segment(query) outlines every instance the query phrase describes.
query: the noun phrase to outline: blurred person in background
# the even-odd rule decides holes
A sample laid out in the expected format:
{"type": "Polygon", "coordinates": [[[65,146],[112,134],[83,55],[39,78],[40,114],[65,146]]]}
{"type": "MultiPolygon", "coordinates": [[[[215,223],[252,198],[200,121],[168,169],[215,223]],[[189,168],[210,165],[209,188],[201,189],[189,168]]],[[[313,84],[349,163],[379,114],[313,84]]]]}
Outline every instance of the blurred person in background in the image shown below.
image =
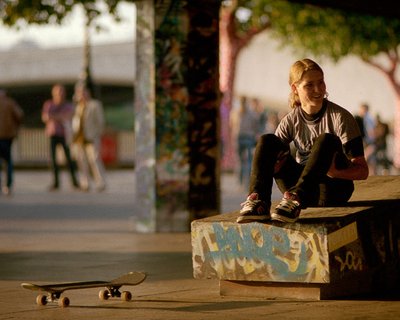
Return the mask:
{"type": "Polygon", "coordinates": [[[76,104],[72,125],[73,133],[73,141],[80,174],[80,182],[82,190],[88,191],[90,187],[89,181],[91,172],[98,192],[104,191],[106,187],[104,165],[102,161],[100,152],[101,142],[101,138],[105,124],[103,107],[100,101],[92,98],[91,93],[84,83],[78,83],[75,88],[74,100],[76,104]]]}
{"type": "Polygon", "coordinates": [[[71,178],[72,184],[74,188],[79,188],[79,184],[76,175],[74,163],[73,163],[69,146],[70,140],[71,121],[74,111],[74,105],[66,100],[66,91],[64,86],[60,84],[55,84],[52,88],[51,92],[52,98],[46,101],[45,102],[42,109],[42,120],[45,124],[45,133],[50,139],[51,166],[53,175],[53,183],[49,186],[49,191],[54,191],[60,189],[60,166],[57,161],[57,146],[61,146],[63,150],[71,178]]]}
{"type": "Polygon", "coordinates": [[[250,101],[250,105],[252,110],[256,115],[258,119],[258,125],[256,137],[258,139],[261,135],[265,133],[268,119],[268,116],[267,111],[265,107],[262,102],[257,98],[252,98],[250,101]]]}
{"type": "Polygon", "coordinates": [[[13,179],[13,173],[12,148],[13,139],[16,137],[24,115],[23,111],[13,98],[8,97],[6,91],[0,88],[0,188],[2,184],[1,181],[2,164],[3,160],[6,164],[6,181],[1,191],[6,195],[12,195],[13,179]]]}
{"type": "Polygon", "coordinates": [[[389,174],[391,166],[392,166],[392,162],[389,158],[387,152],[387,139],[390,132],[389,126],[387,123],[383,122],[379,114],[376,115],[375,136],[375,154],[377,169],[381,169],[381,173],[385,175],[389,174]]]}
{"type": "Polygon", "coordinates": [[[259,132],[260,123],[258,114],[253,110],[249,104],[249,101],[247,97],[240,97],[240,103],[239,108],[237,112],[237,147],[238,157],[240,162],[239,173],[239,180],[241,184],[247,188],[248,186],[253,156],[254,149],[256,145],[257,139],[259,132]]]}
{"type": "Polygon", "coordinates": [[[364,145],[365,155],[369,168],[371,176],[376,174],[376,161],[375,138],[375,120],[371,114],[369,106],[367,103],[362,103],[359,108],[359,116],[362,120],[362,124],[364,131],[364,135],[363,139],[364,145]]]}

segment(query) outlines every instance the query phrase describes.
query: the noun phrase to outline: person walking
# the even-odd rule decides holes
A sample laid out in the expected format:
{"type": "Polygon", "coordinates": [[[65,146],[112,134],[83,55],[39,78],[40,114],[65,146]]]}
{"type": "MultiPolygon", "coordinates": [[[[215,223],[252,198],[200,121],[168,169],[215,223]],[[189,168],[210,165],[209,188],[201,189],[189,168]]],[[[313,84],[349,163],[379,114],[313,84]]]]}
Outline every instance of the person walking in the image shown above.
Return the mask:
{"type": "Polygon", "coordinates": [[[240,163],[239,172],[239,178],[240,184],[244,185],[247,189],[249,182],[250,172],[253,159],[253,154],[259,132],[260,121],[258,116],[256,112],[249,106],[247,97],[241,97],[240,102],[238,113],[238,121],[237,150],[240,163]]]}
{"type": "Polygon", "coordinates": [[[0,188],[1,186],[2,161],[6,162],[6,181],[2,188],[3,195],[12,195],[14,169],[12,155],[12,147],[13,139],[16,137],[24,115],[24,112],[14,99],[8,97],[6,91],[0,88],[0,188]]]}
{"type": "Polygon", "coordinates": [[[256,137],[258,140],[258,137],[265,133],[266,133],[266,129],[268,118],[267,110],[266,109],[261,100],[257,98],[254,98],[250,99],[250,109],[255,113],[258,123],[258,125],[256,131],[256,137]]]}
{"type": "Polygon", "coordinates": [[[72,159],[69,144],[69,140],[71,121],[74,110],[74,105],[66,100],[66,92],[65,87],[61,84],[55,84],[51,89],[52,98],[46,101],[45,102],[42,109],[42,120],[45,124],[45,133],[50,139],[50,145],[51,165],[53,176],[53,182],[49,188],[49,191],[59,190],[60,186],[60,166],[57,160],[57,146],[61,146],[63,150],[71,178],[72,184],[74,188],[79,188],[79,185],[75,170],[75,166],[72,159]]]}
{"type": "Polygon", "coordinates": [[[102,103],[98,100],[92,98],[90,90],[83,84],[76,85],[74,97],[76,107],[72,123],[73,135],[73,139],[80,175],[80,182],[83,190],[88,191],[90,187],[89,179],[91,170],[96,186],[98,192],[104,191],[106,187],[104,165],[102,161],[100,152],[101,138],[104,128],[105,123],[102,103]]]}
{"type": "Polygon", "coordinates": [[[365,155],[369,168],[370,174],[375,176],[377,167],[376,151],[375,138],[375,130],[376,124],[374,119],[370,112],[370,106],[366,103],[362,103],[359,107],[359,112],[358,116],[362,119],[362,123],[364,130],[364,135],[363,139],[364,145],[365,155]]]}
{"type": "Polygon", "coordinates": [[[362,180],[368,177],[369,170],[364,154],[363,144],[360,131],[354,118],[351,113],[342,107],[328,100],[323,70],[317,63],[310,59],[304,59],[295,62],[290,69],[289,82],[291,91],[289,99],[292,110],[281,120],[274,134],[266,134],[260,137],[256,146],[250,180],[249,194],[240,211],[237,222],[262,221],[270,219],[290,223],[297,221],[302,209],[311,206],[326,206],[344,204],[349,200],[354,190],[353,180],[362,180]],[[270,213],[273,178],[283,194],[283,198],[274,210],[270,213]],[[290,144],[294,145],[295,157],[290,151],[290,144]]]}
{"type": "Polygon", "coordinates": [[[377,170],[381,168],[381,173],[384,175],[389,175],[392,163],[393,162],[389,159],[387,149],[387,139],[390,132],[389,126],[385,121],[384,123],[378,113],[376,116],[376,122],[374,134],[375,140],[375,154],[377,170]]]}

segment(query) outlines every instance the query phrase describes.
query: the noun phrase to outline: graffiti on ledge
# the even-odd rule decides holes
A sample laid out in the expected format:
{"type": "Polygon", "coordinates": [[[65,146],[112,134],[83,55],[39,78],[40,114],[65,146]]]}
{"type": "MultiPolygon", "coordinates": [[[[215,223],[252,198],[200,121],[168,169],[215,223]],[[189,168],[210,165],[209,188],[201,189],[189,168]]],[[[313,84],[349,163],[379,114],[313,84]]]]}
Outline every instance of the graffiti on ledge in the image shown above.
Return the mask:
{"type": "Polygon", "coordinates": [[[192,230],[193,261],[194,273],[195,278],[215,278],[227,280],[260,281],[281,281],[311,283],[329,283],[329,260],[326,239],[321,232],[309,232],[280,228],[275,226],[253,223],[242,225],[223,225],[223,223],[213,223],[206,225],[202,225],[192,230]]]}

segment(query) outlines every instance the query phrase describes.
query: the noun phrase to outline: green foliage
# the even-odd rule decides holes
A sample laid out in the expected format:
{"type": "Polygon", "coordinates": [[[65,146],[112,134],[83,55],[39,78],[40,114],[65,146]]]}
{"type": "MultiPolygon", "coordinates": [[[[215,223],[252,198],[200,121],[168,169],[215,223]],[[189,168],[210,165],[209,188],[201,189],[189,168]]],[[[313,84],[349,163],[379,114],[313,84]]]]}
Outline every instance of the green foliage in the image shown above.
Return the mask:
{"type": "MultiPolygon", "coordinates": [[[[239,35],[245,34],[253,30],[262,29],[269,23],[269,16],[271,8],[270,5],[271,0],[237,0],[237,6],[235,10],[235,21],[236,29],[239,35]]],[[[230,1],[227,1],[226,4],[230,4],[230,1]]]]}
{"type": "Polygon", "coordinates": [[[312,54],[317,57],[330,59],[337,61],[344,56],[352,54],[364,59],[368,59],[382,53],[395,53],[400,42],[400,19],[365,14],[357,12],[347,11],[325,7],[318,7],[314,5],[284,0],[238,0],[236,1],[224,1],[224,5],[237,5],[235,11],[235,27],[239,36],[247,33],[253,29],[271,23],[271,34],[284,46],[292,48],[297,54],[306,55],[312,54]]]}
{"type": "Polygon", "coordinates": [[[287,1],[274,1],[270,17],[272,25],[273,34],[284,46],[289,45],[295,49],[298,53],[306,54],[311,53],[319,57],[331,58],[335,61],[346,55],[353,54],[365,59],[372,57],[383,52],[389,53],[396,49],[400,42],[400,20],[381,16],[375,16],[329,8],[323,8],[305,4],[291,3],[287,1]]]}
{"type": "MultiPolygon", "coordinates": [[[[307,4],[290,2],[285,0],[239,0],[235,1],[224,1],[222,5],[231,5],[236,2],[235,14],[235,26],[239,36],[256,29],[261,29],[267,24],[272,23],[273,35],[285,46],[291,46],[298,52],[303,54],[310,53],[320,57],[328,57],[336,61],[347,54],[354,54],[365,59],[376,55],[382,52],[395,52],[400,42],[400,23],[399,19],[355,13],[328,8],[322,8],[307,4]]],[[[19,27],[22,23],[33,24],[60,24],[76,5],[82,5],[91,21],[102,13],[97,0],[7,0],[0,2],[0,17],[4,25],[19,27]]],[[[132,0],[103,0],[107,10],[118,19],[116,12],[117,5],[121,2],[135,2],[132,0]]]]}
{"type": "MultiPolygon", "coordinates": [[[[0,2],[0,18],[4,25],[18,27],[24,24],[61,24],[64,19],[72,10],[75,6],[79,5],[83,7],[86,12],[88,19],[93,20],[103,12],[99,8],[99,2],[96,0],[9,0],[0,2]]],[[[113,15],[118,21],[118,17],[116,13],[117,6],[122,0],[103,0],[107,11],[113,15]]],[[[123,0],[126,2],[130,2],[132,1],[123,0]]]]}

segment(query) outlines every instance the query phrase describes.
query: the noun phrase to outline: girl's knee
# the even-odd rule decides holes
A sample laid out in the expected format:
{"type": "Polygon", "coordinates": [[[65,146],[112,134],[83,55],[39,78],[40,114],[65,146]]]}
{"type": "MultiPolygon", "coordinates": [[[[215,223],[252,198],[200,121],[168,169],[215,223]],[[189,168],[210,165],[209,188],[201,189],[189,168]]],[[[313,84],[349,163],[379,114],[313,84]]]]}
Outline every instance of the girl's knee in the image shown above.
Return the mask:
{"type": "Polygon", "coordinates": [[[330,146],[334,146],[337,148],[341,147],[342,145],[340,138],[334,134],[328,133],[324,133],[320,135],[315,142],[315,144],[321,146],[319,147],[326,145],[330,146]]]}
{"type": "Polygon", "coordinates": [[[337,135],[330,133],[325,133],[321,134],[317,139],[318,140],[326,141],[325,140],[329,141],[333,141],[337,140],[340,141],[339,137],[337,135]]]}
{"type": "Polygon", "coordinates": [[[264,134],[259,137],[259,142],[263,143],[274,140],[278,137],[273,134],[269,133],[265,134],[264,134]]]}
{"type": "Polygon", "coordinates": [[[282,141],[274,134],[269,133],[267,134],[263,134],[263,135],[259,137],[258,144],[263,145],[275,146],[279,146],[283,145],[282,141]]]}

